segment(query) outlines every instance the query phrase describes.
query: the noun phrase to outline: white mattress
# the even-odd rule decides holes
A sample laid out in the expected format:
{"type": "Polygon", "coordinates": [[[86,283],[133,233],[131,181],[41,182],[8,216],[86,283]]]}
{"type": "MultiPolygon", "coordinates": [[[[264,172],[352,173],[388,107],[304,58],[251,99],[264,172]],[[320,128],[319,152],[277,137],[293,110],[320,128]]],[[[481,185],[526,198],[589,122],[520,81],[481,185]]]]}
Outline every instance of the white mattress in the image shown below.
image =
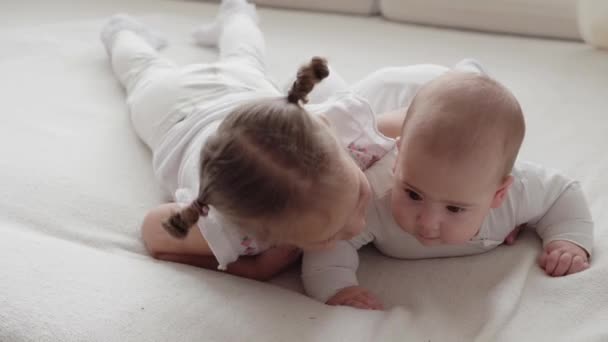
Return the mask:
{"type": "Polygon", "coordinates": [[[147,209],[165,200],[152,175],[150,154],[131,131],[122,91],[110,73],[108,60],[97,37],[104,16],[119,10],[144,16],[144,21],[166,32],[173,44],[165,53],[181,63],[212,60],[214,52],[194,48],[188,34],[197,21],[213,16],[215,4],[157,1],[100,4],[62,0],[44,5],[30,1],[1,5],[0,21],[0,213],[0,341],[404,341],[506,341],[521,340],[608,341],[608,233],[608,136],[608,56],[579,43],[532,39],[416,27],[367,18],[261,9],[262,30],[267,34],[270,69],[279,81],[286,80],[312,54],[326,55],[348,81],[354,81],[379,67],[420,63],[450,64],[468,55],[480,59],[495,76],[515,91],[527,114],[528,131],[522,156],[561,169],[581,180],[597,224],[595,252],[591,269],[581,274],[555,279],[545,276],[536,264],[541,242],[529,232],[514,247],[502,247],[483,256],[405,262],[384,257],[371,248],[364,250],[359,274],[362,284],[378,294],[388,307],[384,313],[326,306],[303,296],[296,269],[267,284],[187,266],[155,261],[146,255],[137,228],[147,209]]]}

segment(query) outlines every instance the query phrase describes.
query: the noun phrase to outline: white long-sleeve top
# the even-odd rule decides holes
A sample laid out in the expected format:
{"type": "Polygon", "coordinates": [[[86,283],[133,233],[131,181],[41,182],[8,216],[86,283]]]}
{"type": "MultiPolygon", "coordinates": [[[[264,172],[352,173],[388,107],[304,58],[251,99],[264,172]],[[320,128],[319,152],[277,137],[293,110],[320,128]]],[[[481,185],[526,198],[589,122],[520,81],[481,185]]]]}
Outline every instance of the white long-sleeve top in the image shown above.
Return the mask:
{"type": "Polygon", "coordinates": [[[388,153],[365,172],[373,191],[374,196],[368,208],[366,231],[349,241],[339,241],[332,250],[308,252],[304,254],[302,274],[305,289],[310,296],[325,302],[342,288],[358,285],[356,273],[359,263],[357,249],[371,242],[381,253],[395,258],[412,259],[471,255],[485,252],[499,246],[515,227],[524,224],[535,229],[543,241],[543,246],[554,240],[564,240],[572,242],[582,247],[591,255],[593,240],[593,221],[579,183],[566,177],[557,171],[527,162],[517,162],[512,172],[514,181],[508,192],[506,199],[500,207],[490,210],[476,236],[463,245],[443,245],[427,247],[418,242],[415,237],[401,229],[393,218],[390,205],[391,189],[393,182],[393,168],[397,153],[396,148],[388,153]]]}

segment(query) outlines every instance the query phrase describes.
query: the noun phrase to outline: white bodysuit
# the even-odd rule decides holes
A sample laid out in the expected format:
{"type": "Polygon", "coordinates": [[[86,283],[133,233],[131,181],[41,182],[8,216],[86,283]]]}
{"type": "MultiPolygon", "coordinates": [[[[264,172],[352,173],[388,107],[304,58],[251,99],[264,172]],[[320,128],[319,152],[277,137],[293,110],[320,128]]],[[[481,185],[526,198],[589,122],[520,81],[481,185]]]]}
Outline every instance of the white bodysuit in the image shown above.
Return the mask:
{"type": "Polygon", "coordinates": [[[569,179],[555,170],[545,168],[536,164],[525,162],[517,162],[512,173],[514,180],[502,205],[498,208],[492,209],[484,220],[479,232],[476,236],[465,244],[455,245],[424,246],[413,236],[405,231],[394,221],[390,207],[391,188],[394,184],[392,171],[397,152],[396,148],[365,172],[375,195],[368,210],[366,231],[349,241],[339,241],[333,249],[325,251],[305,252],[303,263],[303,281],[305,289],[309,295],[323,302],[327,301],[340,289],[358,284],[356,273],[358,265],[358,256],[356,250],[366,244],[371,243],[382,253],[395,258],[412,259],[459,256],[482,253],[499,246],[513,229],[522,224],[534,227],[545,245],[552,241],[563,240],[572,242],[582,247],[591,255],[593,244],[593,222],[583,194],[578,182],[569,179]]]}

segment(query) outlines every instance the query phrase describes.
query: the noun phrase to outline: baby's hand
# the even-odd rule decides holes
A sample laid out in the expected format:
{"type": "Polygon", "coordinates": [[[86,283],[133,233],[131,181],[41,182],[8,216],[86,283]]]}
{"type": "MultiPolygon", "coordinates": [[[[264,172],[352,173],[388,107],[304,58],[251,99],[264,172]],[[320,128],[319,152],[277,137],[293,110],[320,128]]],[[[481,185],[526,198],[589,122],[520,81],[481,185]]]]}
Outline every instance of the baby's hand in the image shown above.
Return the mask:
{"type": "Polygon", "coordinates": [[[557,240],[549,243],[545,248],[539,260],[539,264],[545,271],[549,275],[556,277],[580,272],[589,268],[588,256],[585,250],[576,244],[567,241],[557,240]]]}
{"type": "Polygon", "coordinates": [[[379,300],[365,288],[358,286],[350,286],[342,289],[325,303],[329,305],[340,305],[349,306],[361,309],[379,310],[383,310],[383,307],[379,300]]]}

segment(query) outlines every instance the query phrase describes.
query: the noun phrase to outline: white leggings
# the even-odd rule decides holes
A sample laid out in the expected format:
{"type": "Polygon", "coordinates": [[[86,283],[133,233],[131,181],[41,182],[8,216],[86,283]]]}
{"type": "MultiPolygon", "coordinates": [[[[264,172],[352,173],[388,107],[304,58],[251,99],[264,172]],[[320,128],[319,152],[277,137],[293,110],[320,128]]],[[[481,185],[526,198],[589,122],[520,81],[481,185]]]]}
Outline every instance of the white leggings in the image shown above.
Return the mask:
{"type": "MultiPolygon", "coordinates": [[[[122,31],[116,37],[110,50],[112,66],[116,76],[125,88],[127,93],[127,101],[133,126],[137,134],[154,152],[163,138],[174,125],[205,103],[239,91],[261,91],[267,93],[281,94],[276,86],[266,75],[265,62],[265,44],[264,39],[256,23],[246,14],[237,13],[226,19],[219,42],[219,60],[213,63],[197,64],[181,67],[163,57],[140,36],[130,31],[122,31]]],[[[420,86],[449,70],[445,67],[436,65],[415,65],[403,67],[392,67],[379,70],[350,86],[333,70],[328,78],[313,90],[310,97],[312,103],[322,102],[335,92],[346,90],[354,91],[369,101],[373,110],[377,115],[400,108],[407,107],[420,86]]]]}
{"type": "Polygon", "coordinates": [[[112,67],[116,76],[126,90],[128,105],[133,126],[139,137],[154,151],[167,132],[178,122],[201,105],[236,91],[262,91],[279,94],[278,89],[265,73],[265,42],[257,24],[246,14],[236,13],[225,20],[219,43],[219,60],[213,63],[197,64],[181,67],[163,57],[140,36],[130,31],[122,31],[116,37],[110,50],[112,67]]]}

